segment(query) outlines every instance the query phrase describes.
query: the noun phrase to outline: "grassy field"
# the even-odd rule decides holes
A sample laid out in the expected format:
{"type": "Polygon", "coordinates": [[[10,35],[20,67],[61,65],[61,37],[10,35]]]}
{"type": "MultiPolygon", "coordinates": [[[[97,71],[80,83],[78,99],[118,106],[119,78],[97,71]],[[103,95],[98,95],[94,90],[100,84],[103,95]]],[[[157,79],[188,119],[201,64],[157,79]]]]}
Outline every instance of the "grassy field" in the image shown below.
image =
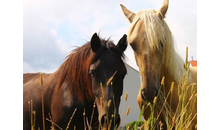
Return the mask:
{"type": "MultiPolygon", "coordinates": [[[[164,80],[164,76],[161,82],[161,86],[157,97],[154,98],[153,104],[149,103],[146,106],[150,108],[151,112],[149,119],[147,121],[141,120],[141,119],[143,112],[144,106],[142,109],[139,114],[139,119],[126,125],[122,122],[121,121],[121,125],[125,125],[126,126],[126,130],[153,130],[157,129],[162,130],[164,126],[166,126],[168,130],[186,130],[197,129],[197,125],[192,125],[193,120],[197,117],[197,113],[193,112],[194,111],[196,106],[197,96],[195,84],[188,84],[189,70],[189,64],[188,59],[187,57],[184,65],[185,71],[185,72],[182,77],[182,80],[179,82],[178,87],[178,94],[179,102],[175,111],[174,112],[171,108],[172,100],[167,100],[172,98],[168,98],[173,96],[173,91],[174,83],[172,83],[169,90],[167,95],[164,95],[164,80]],[[165,122],[162,123],[159,119],[160,114],[161,116],[162,114],[164,118],[165,116],[165,122]]],[[[43,125],[45,124],[45,120],[51,122],[51,130],[55,130],[54,127],[55,126],[62,130],[63,129],[68,130],[70,124],[74,115],[77,111],[77,109],[76,108],[70,119],[66,128],[61,128],[54,123],[51,118],[49,119],[45,119],[43,125]]],[[[31,116],[31,130],[35,130],[35,117],[36,113],[33,109],[33,104],[30,100],[29,105],[31,116]]],[[[129,114],[130,108],[123,108],[123,112],[121,113],[120,113],[122,118],[124,113],[126,115],[124,120],[126,120],[126,116],[129,114]]],[[[126,101],[127,101],[128,93],[126,93],[124,99],[126,101]]],[[[43,84],[42,79],[42,75],[40,85],[42,85],[43,84]]],[[[90,130],[92,129],[91,126],[86,127],[90,130]]],[[[111,101],[109,101],[109,106],[111,105],[111,101]]],[[[42,105],[43,103],[43,95],[42,97],[42,105]]],[[[115,128],[115,130],[121,129],[119,128],[115,128]]],[[[110,128],[105,128],[106,130],[110,128]]],[[[43,107],[42,110],[44,109],[43,107]]],[[[85,113],[84,116],[85,118],[85,113]]]]}
{"type": "MultiPolygon", "coordinates": [[[[171,98],[174,85],[173,82],[167,95],[163,95],[163,93],[160,89],[158,96],[154,98],[153,104],[147,104],[147,107],[149,107],[151,111],[150,118],[146,121],[140,120],[143,112],[143,109],[141,110],[140,115],[138,120],[133,122],[126,125],[127,130],[153,130],[158,129],[162,130],[163,126],[167,126],[167,130],[186,130],[197,129],[197,125],[193,126],[192,125],[193,120],[197,117],[197,113],[193,115],[193,111],[195,108],[197,97],[196,89],[194,84],[187,85],[188,77],[188,70],[186,70],[186,74],[184,75],[183,76],[182,83],[178,85],[179,89],[178,98],[179,96],[179,102],[177,106],[176,111],[173,111],[170,106],[172,102],[172,100],[168,100],[169,95],[171,98]],[[165,122],[162,123],[159,119],[159,116],[162,114],[164,118],[165,116],[165,122]]],[[[163,86],[164,88],[162,81],[161,86],[161,90],[163,86]]]]}
{"type": "Polygon", "coordinates": [[[186,130],[197,129],[197,124],[192,124],[193,122],[197,117],[197,112],[194,112],[195,110],[197,99],[196,83],[189,84],[188,82],[189,74],[189,67],[190,63],[188,61],[188,49],[187,47],[186,54],[186,60],[184,66],[185,72],[182,77],[182,80],[179,82],[178,87],[178,95],[179,101],[175,111],[174,112],[171,108],[172,100],[167,100],[173,98],[169,98],[173,96],[173,91],[174,83],[171,84],[170,89],[167,95],[164,95],[164,80],[164,76],[161,82],[161,85],[158,96],[154,98],[153,104],[147,104],[147,107],[149,107],[151,111],[150,118],[146,121],[140,120],[143,112],[143,109],[141,110],[139,118],[137,121],[130,123],[126,125],[127,130],[136,130],[140,129],[145,130],[153,130],[158,129],[162,130],[164,125],[165,126],[166,126],[168,130],[186,130]],[[165,116],[165,122],[162,123],[159,119],[159,116],[162,114],[164,118],[165,116]]]}

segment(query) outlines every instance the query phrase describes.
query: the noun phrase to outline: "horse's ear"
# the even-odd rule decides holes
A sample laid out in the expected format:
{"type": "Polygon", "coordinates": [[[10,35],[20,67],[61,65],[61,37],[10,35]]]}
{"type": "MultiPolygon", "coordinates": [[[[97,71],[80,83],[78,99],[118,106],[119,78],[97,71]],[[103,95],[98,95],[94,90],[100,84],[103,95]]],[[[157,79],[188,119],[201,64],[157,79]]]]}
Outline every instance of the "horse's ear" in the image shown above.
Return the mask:
{"type": "Polygon", "coordinates": [[[164,0],[163,4],[159,11],[157,11],[157,15],[161,20],[164,19],[167,11],[168,10],[169,0],[164,0]]]}
{"type": "Polygon", "coordinates": [[[126,7],[121,4],[120,5],[125,16],[126,16],[130,23],[132,23],[133,20],[136,15],[136,14],[127,9],[126,7]]]}
{"type": "Polygon", "coordinates": [[[99,37],[98,37],[97,33],[94,33],[91,39],[91,47],[93,52],[96,52],[99,48],[101,46],[101,42],[99,37]]]}
{"type": "Polygon", "coordinates": [[[125,33],[123,36],[119,41],[117,45],[117,47],[122,51],[120,52],[124,52],[126,50],[127,46],[127,36],[125,33]]]}

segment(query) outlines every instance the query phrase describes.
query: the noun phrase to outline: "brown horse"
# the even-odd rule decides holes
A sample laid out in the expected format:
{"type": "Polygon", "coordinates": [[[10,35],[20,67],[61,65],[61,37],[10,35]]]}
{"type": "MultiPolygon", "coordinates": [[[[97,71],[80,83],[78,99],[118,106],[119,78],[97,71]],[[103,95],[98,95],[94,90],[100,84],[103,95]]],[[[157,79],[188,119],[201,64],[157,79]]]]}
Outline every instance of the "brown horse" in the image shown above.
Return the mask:
{"type": "MultiPolygon", "coordinates": [[[[125,6],[121,5],[123,12],[131,24],[130,28],[128,32],[128,42],[131,46],[134,52],[136,62],[139,67],[139,71],[141,76],[141,81],[142,81],[139,93],[137,99],[140,108],[150,102],[152,103],[155,97],[157,96],[160,89],[160,84],[163,77],[165,77],[164,84],[166,92],[163,95],[167,95],[170,89],[171,83],[174,82],[173,94],[172,99],[172,104],[170,104],[174,113],[179,102],[178,87],[179,82],[182,78],[182,76],[185,72],[183,65],[184,65],[184,62],[174,48],[174,44],[171,32],[169,28],[164,19],[167,11],[169,2],[168,0],[164,0],[164,2],[160,10],[155,10],[151,9],[141,10],[136,13],[134,13],[127,9],[125,6]]],[[[188,84],[197,83],[197,70],[190,67],[189,71],[188,84]]],[[[149,117],[150,113],[149,108],[144,111],[143,115],[146,121],[149,117]]],[[[197,107],[193,108],[192,115],[196,115],[197,107]]],[[[196,123],[196,117],[193,124],[194,126],[196,123]]],[[[196,106],[196,102],[192,103],[196,106]]],[[[190,96],[190,93],[187,94],[190,96]]]]}
{"type": "MultiPolygon", "coordinates": [[[[43,125],[42,120],[42,99],[41,92],[43,92],[44,104],[44,110],[45,118],[50,119],[49,114],[52,116],[51,120],[61,128],[66,128],[76,107],[76,112],[73,117],[69,126],[70,130],[76,127],[77,130],[82,130],[89,127],[93,129],[104,128],[110,128],[111,130],[118,127],[120,122],[120,117],[118,110],[123,89],[123,80],[127,72],[123,60],[124,55],[123,53],[127,46],[127,37],[125,34],[120,40],[116,46],[112,41],[108,40],[100,39],[96,32],[92,37],[90,42],[72,51],[58,70],[51,74],[43,74],[43,79],[44,83],[40,87],[40,78],[39,73],[31,74],[24,74],[23,77],[23,126],[25,130],[30,130],[31,126],[30,113],[28,101],[33,100],[33,109],[36,113],[35,121],[36,119],[35,128],[42,129],[43,125]],[[96,107],[93,107],[94,103],[96,107]]],[[[46,121],[45,124],[47,130],[49,130],[52,122],[46,121]]]]}

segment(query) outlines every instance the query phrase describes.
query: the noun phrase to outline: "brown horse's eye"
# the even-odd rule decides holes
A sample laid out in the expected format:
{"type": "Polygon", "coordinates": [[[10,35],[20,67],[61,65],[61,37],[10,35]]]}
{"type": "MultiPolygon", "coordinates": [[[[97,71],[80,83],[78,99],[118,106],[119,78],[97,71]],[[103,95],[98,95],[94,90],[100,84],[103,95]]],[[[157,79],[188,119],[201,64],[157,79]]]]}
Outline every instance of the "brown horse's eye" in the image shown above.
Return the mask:
{"type": "Polygon", "coordinates": [[[89,73],[90,74],[94,77],[95,77],[95,71],[94,70],[90,70],[89,73]]]}
{"type": "Polygon", "coordinates": [[[94,96],[98,98],[100,96],[96,93],[94,93],[94,96]]]}

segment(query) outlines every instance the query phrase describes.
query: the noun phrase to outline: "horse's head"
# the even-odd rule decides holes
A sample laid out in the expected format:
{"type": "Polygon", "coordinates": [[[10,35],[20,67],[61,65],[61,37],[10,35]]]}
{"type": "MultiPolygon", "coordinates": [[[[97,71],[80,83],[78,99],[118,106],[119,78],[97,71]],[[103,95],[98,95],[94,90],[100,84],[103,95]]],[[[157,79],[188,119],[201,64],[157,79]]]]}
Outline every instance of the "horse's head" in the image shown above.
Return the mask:
{"type": "Polygon", "coordinates": [[[128,42],[131,46],[134,52],[135,57],[137,65],[139,66],[139,70],[141,77],[142,82],[141,89],[141,95],[143,100],[147,102],[153,102],[154,97],[157,96],[159,90],[161,77],[161,68],[163,63],[163,59],[164,51],[166,40],[166,30],[164,26],[165,22],[164,23],[164,18],[168,8],[168,0],[165,0],[160,10],[159,11],[153,10],[142,10],[140,11],[136,14],[130,11],[125,7],[121,5],[123,11],[125,15],[128,19],[131,24],[132,24],[129,30],[128,35],[128,42]]]}
{"type": "Polygon", "coordinates": [[[102,126],[103,127],[113,129],[116,125],[118,127],[120,123],[120,116],[118,112],[120,102],[120,98],[122,94],[123,90],[123,80],[125,76],[127,71],[124,64],[123,59],[122,61],[123,53],[127,46],[127,36],[125,35],[120,39],[117,45],[114,45],[114,43],[108,40],[102,40],[98,37],[96,33],[92,36],[91,41],[91,46],[92,50],[95,54],[95,56],[93,62],[91,63],[89,71],[91,75],[92,81],[92,86],[93,92],[95,96],[95,102],[98,110],[99,116],[99,122],[102,126]]]}

